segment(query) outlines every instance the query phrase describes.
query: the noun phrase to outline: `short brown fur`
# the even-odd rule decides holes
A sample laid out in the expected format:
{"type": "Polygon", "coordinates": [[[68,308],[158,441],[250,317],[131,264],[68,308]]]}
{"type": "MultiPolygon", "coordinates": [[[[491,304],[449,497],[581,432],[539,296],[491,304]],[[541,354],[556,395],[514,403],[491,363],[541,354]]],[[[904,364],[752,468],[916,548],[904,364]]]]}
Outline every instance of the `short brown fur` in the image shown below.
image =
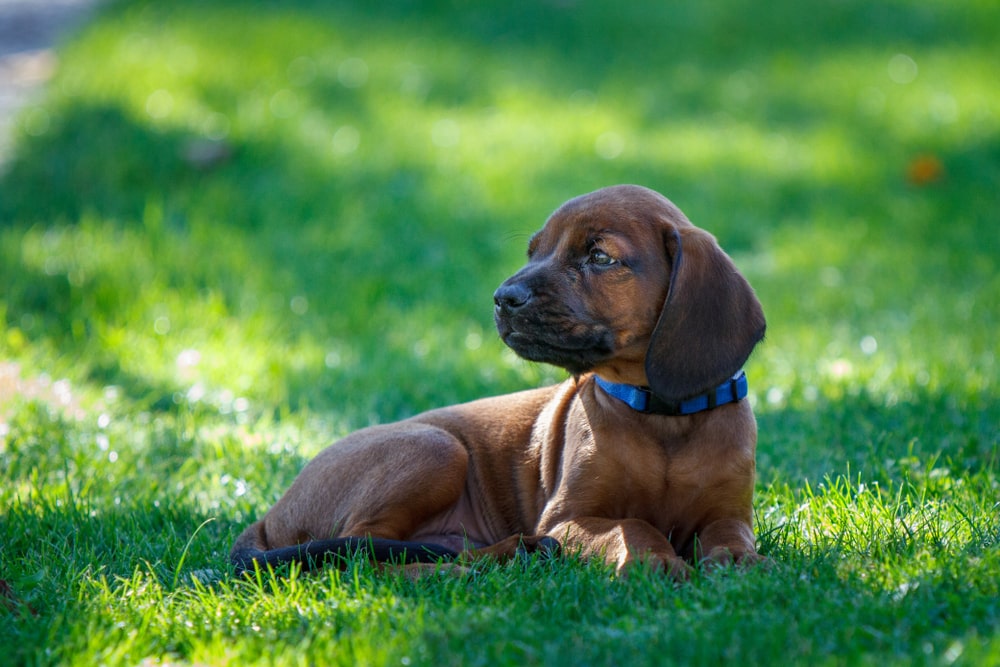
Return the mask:
{"type": "Polygon", "coordinates": [[[755,472],[756,421],[745,399],[684,417],[638,413],[597,386],[593,377],[650,387],[665,401],[680,401],[716,386],[738,371],[764,332],[764,317],[756,296],[711,235],[693,226],[669,200],[639,186],[615,186],[573,199],[558,209],[530,242],[528,263],[495,293],[497,326],[503,340],[522,357],[566,367],[575,376],[559,385],[434,410],[397,423],[360,430],[327,448],[308,464],[274,508],[240,535],[233,548],[234,561],[245,555],[341,535],[441,544],[473,557],[507,557],[547,536],[559,541],[566,550],[609,562],[622,574],[639,562],[684,578],[693,562],[757,561],[751,506],[755,472]]]}

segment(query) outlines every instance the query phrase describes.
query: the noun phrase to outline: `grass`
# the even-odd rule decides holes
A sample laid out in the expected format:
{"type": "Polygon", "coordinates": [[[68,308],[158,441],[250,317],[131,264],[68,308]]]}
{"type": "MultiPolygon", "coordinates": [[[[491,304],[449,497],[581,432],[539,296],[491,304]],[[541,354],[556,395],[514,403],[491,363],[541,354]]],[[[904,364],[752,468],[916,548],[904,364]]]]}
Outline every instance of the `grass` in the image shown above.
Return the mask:
{"type": "Polygon", "coordinates": [[[174,2],[111,2],[59,49],[60,67],[44,96],[20,115],[16,152],[0,177],[0,575],[5,587],[0,639],[12,664],[775,664],[1000,664],[1000,409],[998,401],[1000,122],[995,41],[1000,15],[989,2],[718,3],[381,3],[376,11],[346,2],[174,2]],[[776,562],[771,570],[704,572],[682,587],[649,575],[618,581],[602,568],[570,560],[482,570],[470,578],[412,583],[356,565],[345,571],[238,582],[224,563],[233,536],[271,504],[310,457],[339,434],[448,403],[557,381],[561,372],[516,360],[492,333],[490,294],[522,262],[527,237],[568,197],[617,182],[638,182],[664,192],[727,247],[764,302],[770,334],[747,367],[760,427],[756,507],[760,548],[776,562]]]}

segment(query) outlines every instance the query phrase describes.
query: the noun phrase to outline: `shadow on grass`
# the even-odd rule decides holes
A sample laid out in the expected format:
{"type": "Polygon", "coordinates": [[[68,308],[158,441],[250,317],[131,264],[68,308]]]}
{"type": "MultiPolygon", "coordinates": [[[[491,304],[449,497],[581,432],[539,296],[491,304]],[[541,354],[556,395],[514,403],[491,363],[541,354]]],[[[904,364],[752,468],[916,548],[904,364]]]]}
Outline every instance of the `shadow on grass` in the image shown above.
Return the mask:
{"type": "MultiPolygon", "coordinates": [[[[222,318],[242,325],[259,316],[254,355],[313,344],[327,353],[300,363],[276,357],[288,370],[256,382],[288,385],[260,396],[288,406],[346,413],[354,424],[523,386],[524,367],[503,366],[490,322],[491,291],[522,259],[525,239],[562,200],[615,181],[644,183],[670,196],[746,266],[780,335],[783,323],[829,329],[845,323],[856,339],[868,331],[940,324],[925,312],[965,290],[971,294],[953,328],[998,326],[996,307],[975,308],[999,289],[991,277],[1000,245],[990,217],[999,205],[996,183],[1000,138],[928,142],[945,169],[945,180],[921,189],[905,183],[906,162],[924,139],[908,137],[890,121],[830,102],[815,81],[796,81],[806,62],[824,62],[831,87],[841,60],[863,59],[881,66],[898,49],[951,47],[957,33],[969,48],[992,43],[988,8],[845,3],[813,8],[787,1],[763,11],[743,1],[716,8],[535,3],[497,4],[458,9],[447,3],[384,3],[376,9],[359,9],[352,3],[135,3],[110,5],[107,20],[122,20],[120,42],[155,33],[215,53],[219,74],[184,83],[202,103],[233,119],[224,160],[201,168],[184,155],[203,137],[195,127],[159,124],[122,100],[104,103],[55,96],[46,133],[22,137],[19,154],[0,183],[0,231],[7,231],[0,277],[8,287],[3,314],[9,327],[81,361],[95,384],[114,383],[139,402],[163,406],[189,388],[120,362],[122,348],[94,335],[95,329],[147,326],[146,290],[182,303],[218,297],[222,318]],[[511,102],[538,108],[524,123],[542,134],[554,134],[587,103],[623,136],[633,132],[640,148],[607,160],[595,155],[591,128],[571,140],[518,145],[501,155],[514,174],[481,176],[495,167],[489,159],[451,163],[408,124],[468,113],[482,119],[511,102]],[[107,236],[130,229],[144,240],[112,247],[121,267],[79,280],[61,266],[29,262],[17,246],[23,232],[72,228],[87,219],[107,236]],[[790,136],[792,150],[815,148],[809,133],[829,123],[860,161],[834,165],[829,176],[754,154],[771,140],[790,136]],[[340,163],[306,147],[298,131],[314,117],[331,126],[351,122],[373,146],[340,163]],[[241,109],[292,85],[304,111],[254,129],[237,126],[241,109]],[[675,140],[707,129],[703,158],[640,146],[667,127],[675,140]],[[351,53],[372,61],[368,86],[351,89],[337,70],[351,53]],[[406,99],[388,72],[408,62],[418,93],[406,99]],[[315,70],[308,86],[293,87],[289,67],[303,57],[315,70]],[[268,57],[243,67],[249,35],[263,37],[268,57]],[[745,127],[764,137],[738,149],[745,127]],[[385,115],[394,104],[405,109],[395,121],[385,115]],[[836,288],[824,289],[821,276],[836,276],[836,288]]],[[[489,132],[473,136],[488,151],[489,132]]],[[[973,359],[989,344],[976,340],[973,359]]]]}
{"type": "Polygon", "coordinates": [[[762,484],[817,484],[828,476],[844,474],[887,487],[909,477],[940,476],[945,484],[966,474],[996,472],[1000,461],[995,450],[1000,433],[995,397],[988,394],[970,396],[960,387],[951,392],[937,393],[925,389],[913,392],[903,398],[875,395],[865,391],[835,399],[819,397],[809,403],[798,401],[796,407],[762,408],[757,411],[759,433],[758,450],[758,475],[762,484]]]}

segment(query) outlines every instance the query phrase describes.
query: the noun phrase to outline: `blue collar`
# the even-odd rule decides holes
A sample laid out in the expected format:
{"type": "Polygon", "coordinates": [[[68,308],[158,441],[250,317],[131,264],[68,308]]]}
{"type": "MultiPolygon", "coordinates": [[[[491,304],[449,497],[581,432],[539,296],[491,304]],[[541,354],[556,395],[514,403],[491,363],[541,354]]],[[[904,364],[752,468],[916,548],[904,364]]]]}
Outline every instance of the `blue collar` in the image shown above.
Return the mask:
{"type": "Polygon", "coordinates": [[[650,389],[632,385],[609,382],[595,375],[595,381],[607,394],[622,401],[638,412],[671,416],[688,415],[711,409],[720,405],[738,401],[747,396],[748,390],[748,382],[744,371],[740,370],[731,378],[715,389],[680,402],[668,402],[655,395],[650,389]]]}

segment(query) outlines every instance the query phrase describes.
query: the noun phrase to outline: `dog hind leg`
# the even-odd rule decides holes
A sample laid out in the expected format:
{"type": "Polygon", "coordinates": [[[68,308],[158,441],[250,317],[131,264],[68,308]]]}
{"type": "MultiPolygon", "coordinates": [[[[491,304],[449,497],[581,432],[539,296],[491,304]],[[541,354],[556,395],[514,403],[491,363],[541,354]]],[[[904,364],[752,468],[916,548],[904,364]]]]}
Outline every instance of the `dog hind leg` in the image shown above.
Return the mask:
{"type": "Polygon", "coordinates": [[[253,561],[275,565],[297,562],[311,568],[358,552],[377,562],[396,561],[407,563],[432,562],[458,553],[441,545],[407,540],[425,523],[455,504],[463,492],[468,462],[468,452],[456,438],[442,429],[412,422],[364,429],[327,448],[306,466],[289,489],[264,518],[247,528],[237,539],[229,557],[237,571],[253,568],[253,561]]]}

